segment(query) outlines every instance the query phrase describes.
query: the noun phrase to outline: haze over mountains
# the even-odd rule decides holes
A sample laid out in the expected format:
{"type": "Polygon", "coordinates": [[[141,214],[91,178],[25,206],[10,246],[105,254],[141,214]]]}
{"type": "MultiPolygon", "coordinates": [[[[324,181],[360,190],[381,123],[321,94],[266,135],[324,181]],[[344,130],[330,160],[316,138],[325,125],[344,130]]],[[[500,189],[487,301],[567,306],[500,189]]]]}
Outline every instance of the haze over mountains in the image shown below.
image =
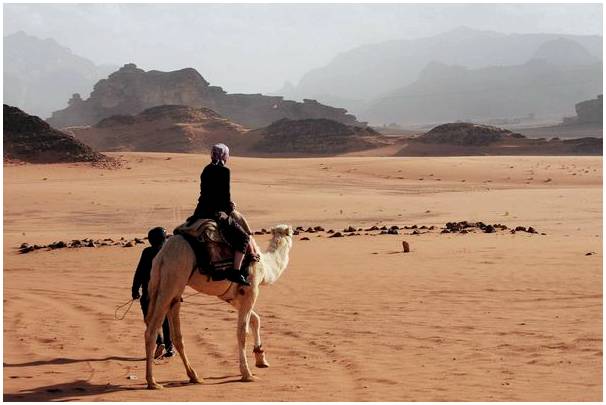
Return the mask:
{"type": "Polygon", "coordinates": [[[20,31],[3,38],[4,48],[4,103],[17,106],[31,114],[45,118],[49,116],[54,111],[65,106],[65,102],[74,93],[88,94],[92,89],[94,84],[114,70],[116,66],[106,65],[98,65],[87,59],[74,54],[67,48],[59,44],[53,39],[40,39],[20,31]]]}
{"type": "MultiPolygon", "coordinates": [[[[529,61],[544,60],[544,65],[531,64],[530,69],[540,75],[543,70],[557,81],[561,77],[553,75],[554,65],[559,69],[590,65],[593,69],[581,72],[588,75],[567,84],[568,90],[560,93],[562,103],[569,107],[565,110],[558,106],[548,111],[554,115],[574,112],[570,108],[576,100],[595,97],[601,90],[602,36],[546,34],[505,34],[489,31],[481,31],[462,27],[435,36],[413,40],[396,40],[361,46],[336,56],[328,65],[308,72],[296,86],[288,84],[278,92],[289,98],[315,98],[324,103],[338,103],[363,119],[375,124],[392,122],[411,123],[410,114],[400,119],[408,105],[398,100],[392,104],[384,98],[415,93],[430,94],[452,100],[454,94],[457,102],[465,104],[469,96],[468,90],[458,95],[458,82],[467,68],[471,77],[477,72],[484,76],[484,80],[474,79],[477,84],[486,87],[494,81],[499,81],[505,67],[522,66],[514,70],[524,70],[529,61]],[[438,81],[449,87],[442,92],[439,86],[430,88],[433,81],[438,81]],[[389,108],[393,113],[377,114],[379,108],[389,108]],[[495,67],[491,70],[474,70],[495,67]]],[[[412,118],[413,122],[441,121],[449,119],[438,111],[428,111],[425,117],[412,118]]],[[[543,111],[532,111],[542,99],[549,98],[553,94],[542,94],[542,98],[529,106],[532,110],[524,112],[539,114],[543,111]]],[[[518,98],[525,98],[530,93],[521,88],[518,98]]],[[[507,117],[510,111],[495,112],[497,117],[507,117]]],[[[483,101],[478,99],[465,109],[472,109],[483,101]]],[[[465,119],[463,112],[456,119],[465,119]]],[[[500,98],[496,92],[491,98],[500,98]]],[[[509,108],[510,104],[504,103],[504,107],[509,108]]]]}
{"type": "MultiPolygon", "coordinates": [[[[347,109],[360,120],[376,125],[395,123],[407,126],[459,120],[487,121],[491,119],[527,116],[556,121],[562,117],[573,115],[575,102],[596,97],[602,90],[602,37],[593,35],[527,34],[505,34],[462,27],[441,34],[414,40],[395,40],[361,46],[338,55],[328,64],[305,74],[297,85],[288,84],[276,94],[287,100],[315,99],[328,106],[347,109]]],[[[80,93],[84,99],[93,89],[94,84],[115,69],[97,65],[72,53],[52,40],[42,40],[20,32],[4,38],[5,50],[5,101],[29,112],[47,118],[52,111],[64,110],[72,93],[80,93]]],[[[266,118],[258,122],[249,110],[246,117],[236,121],[252,127],[267,125],[266,118]]],[[[240,104],[260,95],[228,95],[240,104]]],[[[237,118],[225,106],[217,111],[231,118],[237,118]]],[[[151,104],[136,110],[110,113],[137,113],[151,104]]],[[[201,106],[216,109],[212,104],[201,106]]],[[[291,118],[307,118],[303,115],[291,118]]]]}

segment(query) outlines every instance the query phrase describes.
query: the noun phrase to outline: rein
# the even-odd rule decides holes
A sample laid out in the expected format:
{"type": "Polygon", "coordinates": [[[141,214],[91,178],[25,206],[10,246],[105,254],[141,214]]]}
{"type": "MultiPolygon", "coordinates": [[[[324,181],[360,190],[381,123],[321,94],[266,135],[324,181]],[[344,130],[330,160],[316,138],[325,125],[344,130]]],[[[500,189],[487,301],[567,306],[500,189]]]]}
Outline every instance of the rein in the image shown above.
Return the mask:
{"type": "Polygon", "coordinates": [[[127,314],[130,310],[135,300],[133,299],[132,299],[121,305],[118,305],[115,310],[114,317],[117,320],[123,320],[127,314]],[[121,317],[119,317],[117,316],[117,312],[126,305],[129,305],[121,317]]]}

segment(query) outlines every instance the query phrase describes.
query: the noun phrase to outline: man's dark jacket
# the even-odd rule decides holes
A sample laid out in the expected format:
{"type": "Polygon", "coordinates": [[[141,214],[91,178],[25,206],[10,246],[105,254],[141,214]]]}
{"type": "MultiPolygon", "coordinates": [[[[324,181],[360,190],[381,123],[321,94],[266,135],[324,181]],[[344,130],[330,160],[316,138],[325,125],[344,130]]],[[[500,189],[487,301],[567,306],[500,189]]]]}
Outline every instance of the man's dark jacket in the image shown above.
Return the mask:
{"type": "Polygon", "coordinates": [[[200,195],[196,209],[193,216],[197,218],[215,218],[215,214],[220,211],[230,214],[233,210],[230,193],[230,170],[220,162],[210,164],[205,167],[200,177],[201,182],[200,187],[200,195]]]}
{"type": "Polygon", "coordinates": [[[133,297],[138,295],[139,289],[142,288],[142,293],[141,298],[145,301],[148,297],[148,286],[152,265],[152,261],[161,248],[157,247],[151,246],[144,249],[141,255],[139,263],[135,272],[132,287],[132,291],[133,297]]]}

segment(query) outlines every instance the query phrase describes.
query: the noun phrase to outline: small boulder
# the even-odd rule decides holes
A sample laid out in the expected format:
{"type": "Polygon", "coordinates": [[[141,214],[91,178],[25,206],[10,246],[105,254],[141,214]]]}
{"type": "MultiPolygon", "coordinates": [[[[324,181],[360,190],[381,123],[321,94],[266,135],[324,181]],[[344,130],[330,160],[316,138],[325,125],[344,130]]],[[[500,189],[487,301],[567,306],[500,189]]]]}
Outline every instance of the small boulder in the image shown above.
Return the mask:
{"type": "Polygon", "coordinates": [[[340,232],[336,232],[332,234],[329,238],[343,237],[343,234],[340,232]]]}
{"type": "Polygon", "coordinates": [[[48,245],[49,248],[54,249],[64,248],[68,246],[67,245],[64,241],[59,241],[48,245]]]}
{"type": "Polygon", "coordinates": [[[299,239],[302,241],[308,241],[311,239],[308,237],[303,237],[299,239]]]}
{"type": "Polygon", "coordinates": [[[20,253],[23,254],[28,253],[36,249],[32,246],[27,244],[22,244],[20,248],[20,253]]]}

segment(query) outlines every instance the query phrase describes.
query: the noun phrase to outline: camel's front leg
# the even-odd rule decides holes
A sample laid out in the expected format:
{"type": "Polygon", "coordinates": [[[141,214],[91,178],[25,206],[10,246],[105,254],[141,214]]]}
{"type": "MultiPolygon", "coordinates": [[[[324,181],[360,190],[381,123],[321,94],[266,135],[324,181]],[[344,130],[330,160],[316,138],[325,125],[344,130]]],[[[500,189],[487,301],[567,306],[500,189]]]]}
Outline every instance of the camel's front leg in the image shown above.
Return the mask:
{"type": "Polygon", "coordinates": [[[252,312],[252,310],[258,294],[258,286],[254,285],[246,290],[245,294],[241,296],[239,302],[235,305],[238,309],[238,315],[237,334],[239,350],[239,356],[240,370],[242,377],[242,381],[247,382],[255,381],[255,378],[250,370],[246,356],[246,335],[252,312]]]}
{"type": "Polygon", "coordinates": [[[240,370],[242,377],[242,381],[246,382],[250,382],[255,380],[255,378],[250,370],[246,356],[246,332],[251,313],[250,311],[240,310],[238,316],[237,335],[238,339],[239,353],[239,358],[240,370]]]}
{"type": "Polygon", "coordinates": [[[265,353],[263,349],[260,334],[260,317],[256,312],[252,311],[250,321],[253,330],[254,340],[254,347],[253,351],[255,355],[256,363],[255,362],[256,367],[263,368],[269,367],[269,363],[267,361],[265,357],[265,353]]]}

